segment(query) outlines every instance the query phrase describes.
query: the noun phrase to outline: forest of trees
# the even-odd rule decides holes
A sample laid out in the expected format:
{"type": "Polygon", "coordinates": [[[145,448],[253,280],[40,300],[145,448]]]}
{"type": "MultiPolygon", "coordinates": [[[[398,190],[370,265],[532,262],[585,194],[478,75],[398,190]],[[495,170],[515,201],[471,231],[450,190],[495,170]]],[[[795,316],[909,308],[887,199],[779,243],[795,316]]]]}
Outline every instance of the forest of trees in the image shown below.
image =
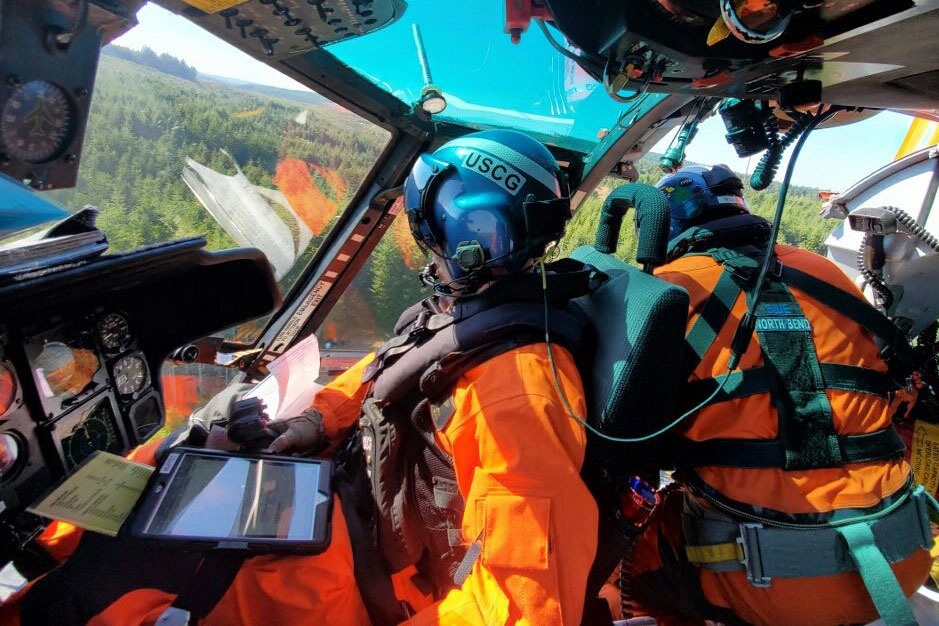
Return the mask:
{"type": "MultiPolygon", "coordinates": [[[[194,235],[204,235],[211,250],[232,247],[235,243],[191,193],[181,176],[187,157],[225,174],[233,174],[232,157],[253,185],[282,191],[311,227],[314,239],[280,286],[286,292],[312,256],[338,211],[345,206],[377,159],[388,134],[311,92],[291,91],[202,76],[183,61],[145,49],[137,51],[111,46],[101,60],[77,188],[49,193],[54,200],[73,210],[88,204],[100,207],[99,225],[107,234],[113,251],[194,235]]],[[[409,236],[405,216],[400,215],[390,236],[384,238],[330,318],[345,328],[338,340],[353,336],[357,346],[372,344],[390,331],[398,313],[426,292],[415,276],[424,261],[409,236]]],[[[818,216],[817,190],[797,187],[791,190],[781,235],[782,240],[820,251],[831,226],[818,216]]],[[[561,249],[564,253],[593,240],[602,200],[620,182],[609,178],[586,201],[568,227],[561,249]]],[[[746,193],[752,209],[762,215],[770,215],[774,209],[777,185],[762,193],[746,193]]],[[[656,160],[647,158],[638,164],[642,182],[655,182],[660,176],[656,160]]],[[[618,254],[631,261],[636,247],[632,228],[624,228],[618,254]]],[[[253,340],[264,321],[241,327],[238,338],[253,340]]]]}
{"type": "MultiPolygon", "coordinates": [[[[146,244],[196,235],[205,236],[210,250],[234,247],[234,242],[190,192],[181,176],[187,157],[223,173],[234,174],[232,157],[252,184],[278,190],[275,180],[281,162],[300,162],[323,202],[322,211],[332,211],[327,218],[334,218],[335,208],[344,206],[374,164],[388,137],[387,132],[333,105],[309,104],[322,99],[311,92],[294,92],[283,89],[254,89],[199,76],[195,80],[175,76],[186,63],[176,60],[160,62],[160,71],[149,67],[155,55],[139,52],[128,61],[109,54],[101,57],[77,187],[48,193],[50,198],[73,211],[89,204],[101,209],[98,225],[108,236],[112,251],[128,250],[146,244]]],[[[322,240],[325,230],[321,229],[292,271],[281,282],[282,291],[287,291],[322,240]]]]}
{"type": "Polygon", "coordinates": [[[166,53],[158,54],[148,47],[137,50],[111,44],[103,49],[103,54],[132,62],[152,68],[164,73],[191,81],[196,81],[198,74],[197,70],[180,59],[166,53]]]}

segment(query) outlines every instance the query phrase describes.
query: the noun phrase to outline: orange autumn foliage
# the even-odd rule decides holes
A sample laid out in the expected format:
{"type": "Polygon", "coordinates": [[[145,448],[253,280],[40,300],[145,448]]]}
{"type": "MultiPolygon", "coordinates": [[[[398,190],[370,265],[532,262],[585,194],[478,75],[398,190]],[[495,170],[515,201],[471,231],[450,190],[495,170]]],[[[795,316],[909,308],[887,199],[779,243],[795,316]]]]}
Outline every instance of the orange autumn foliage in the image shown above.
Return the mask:
{"type": "Polygon", "coordinates": [[[310,166],[325,180],[327,188],[332,191],[332,195],[337,199],[343,199],[346,193],[346,184],[342,176],[337,170],[322,167],[312,162],[310,166]]]}
{"type": "MultiPolygon", "coordinates": [[[[402,260],[408,268],[414,269],[418,269],[424,264],[424,258],[414,240],[406,214],[402,211],[395,219],[392,225],[392,237],[402,256],[402,260]]],[[[401,197],[394,202],[399,203],[403,202],[401,197]]]]}
{"type": "MultiPolygon", "coordinates": [[[[290,204],[315,236],[321,235],[339,208],[339,203],[327,195],[314,181],[307,163],[299,159],[285,158],[277,164],[273,182],[284,194],[290,204]]],[[[346,186],[340,174],[334,170],[312,166],[323,179],[336,198],[344,198],[346,186]]]]}

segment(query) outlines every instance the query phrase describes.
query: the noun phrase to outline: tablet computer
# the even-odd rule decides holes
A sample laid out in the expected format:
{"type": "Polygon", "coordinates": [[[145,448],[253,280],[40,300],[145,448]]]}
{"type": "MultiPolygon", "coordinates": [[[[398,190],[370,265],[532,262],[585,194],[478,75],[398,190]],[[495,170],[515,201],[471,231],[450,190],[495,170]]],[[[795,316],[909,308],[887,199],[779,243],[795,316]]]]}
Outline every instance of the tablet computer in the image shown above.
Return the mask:
{"type": "Polygon", "coordinates": [[[153,474],[147,487],[122,529],[123,536],[198,549],[241,549],[261,553],[318,553],[328,546],[330,535],[332,465],[328,460],[299,458],[264,454],[244,454],[180,447],[172,450],[153,474]]]}

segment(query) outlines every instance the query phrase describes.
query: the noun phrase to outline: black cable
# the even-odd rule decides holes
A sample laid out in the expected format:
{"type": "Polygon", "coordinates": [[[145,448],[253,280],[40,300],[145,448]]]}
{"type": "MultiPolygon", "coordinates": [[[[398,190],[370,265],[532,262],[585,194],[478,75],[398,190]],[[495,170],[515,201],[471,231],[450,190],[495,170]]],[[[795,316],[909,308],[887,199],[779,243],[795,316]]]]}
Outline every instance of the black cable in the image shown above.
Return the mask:
{"type": "Polygon", "coordinates": [[[778,120],[771,112],[764,121],[764,128],[770,141],[770,146],[763,155],[750,178],[750,186],[755,190],[764,190],[773,182],[785,151],[792,142],[802,135],[811,116],[801,115],[795,116],[792,125],[781,138],[778,134],[778,120]]]}
{"type": "Polygon", "coordinates": [[[893,302],[893,294],[882,278],[868,267],[866,255],[866,251],[874,233],[865,233],[862,243],[858,250],[856,261],[857,268],[866,281],[871,287],[874,292],[881,298],[882,305],[885,310],[889,310],[893,302]]]}
{"type": "Polygon", "coordinates": [[[897,221],[907,228],[912,235],[920,239],[935,251],[939,252],[939,240],[928,231],[921,225],[910,215],[901,209],[895,207],[889,206],[885,208],[896,215],[897,221]]]}
{"type": "Polygon", "coordinates": [[[816,126],[836,113],[840,109],[832,106],[829,110],[812,115],[807,115],[804,119],[804,130],[797,141],[788,165],[779,193],[773,222],[769,237],[767,250],[754,289],[752,302],[740,322],[735,332],[731,345],[731,353],[728,365],[728,372],[733,371],[738,366],[740,359],[749,346],[755,327],[756,319],[755,312],[760,300],[765,282],[771,266],[776,258],[774,252],[782,217],[783,210],[795,164],[806,140],[816,126]]]}

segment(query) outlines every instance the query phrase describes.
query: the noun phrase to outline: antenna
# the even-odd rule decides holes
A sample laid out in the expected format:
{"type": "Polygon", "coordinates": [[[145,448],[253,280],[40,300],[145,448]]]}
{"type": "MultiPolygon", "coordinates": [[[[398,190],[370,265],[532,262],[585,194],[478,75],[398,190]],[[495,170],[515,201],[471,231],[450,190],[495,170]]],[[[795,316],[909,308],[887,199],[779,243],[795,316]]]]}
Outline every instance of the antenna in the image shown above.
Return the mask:
{"type": "Polygon", "coordinates": [[[418,104],[419,109],[430,115],[439,113],[446,109],[447,103],[441,91],[433,83],[431,72],[424,45],[421,32],[420,27],[417,23],[412,23],[412,31],[419,63],[420,63],[424,86],[423,86],[418,104]]]}

